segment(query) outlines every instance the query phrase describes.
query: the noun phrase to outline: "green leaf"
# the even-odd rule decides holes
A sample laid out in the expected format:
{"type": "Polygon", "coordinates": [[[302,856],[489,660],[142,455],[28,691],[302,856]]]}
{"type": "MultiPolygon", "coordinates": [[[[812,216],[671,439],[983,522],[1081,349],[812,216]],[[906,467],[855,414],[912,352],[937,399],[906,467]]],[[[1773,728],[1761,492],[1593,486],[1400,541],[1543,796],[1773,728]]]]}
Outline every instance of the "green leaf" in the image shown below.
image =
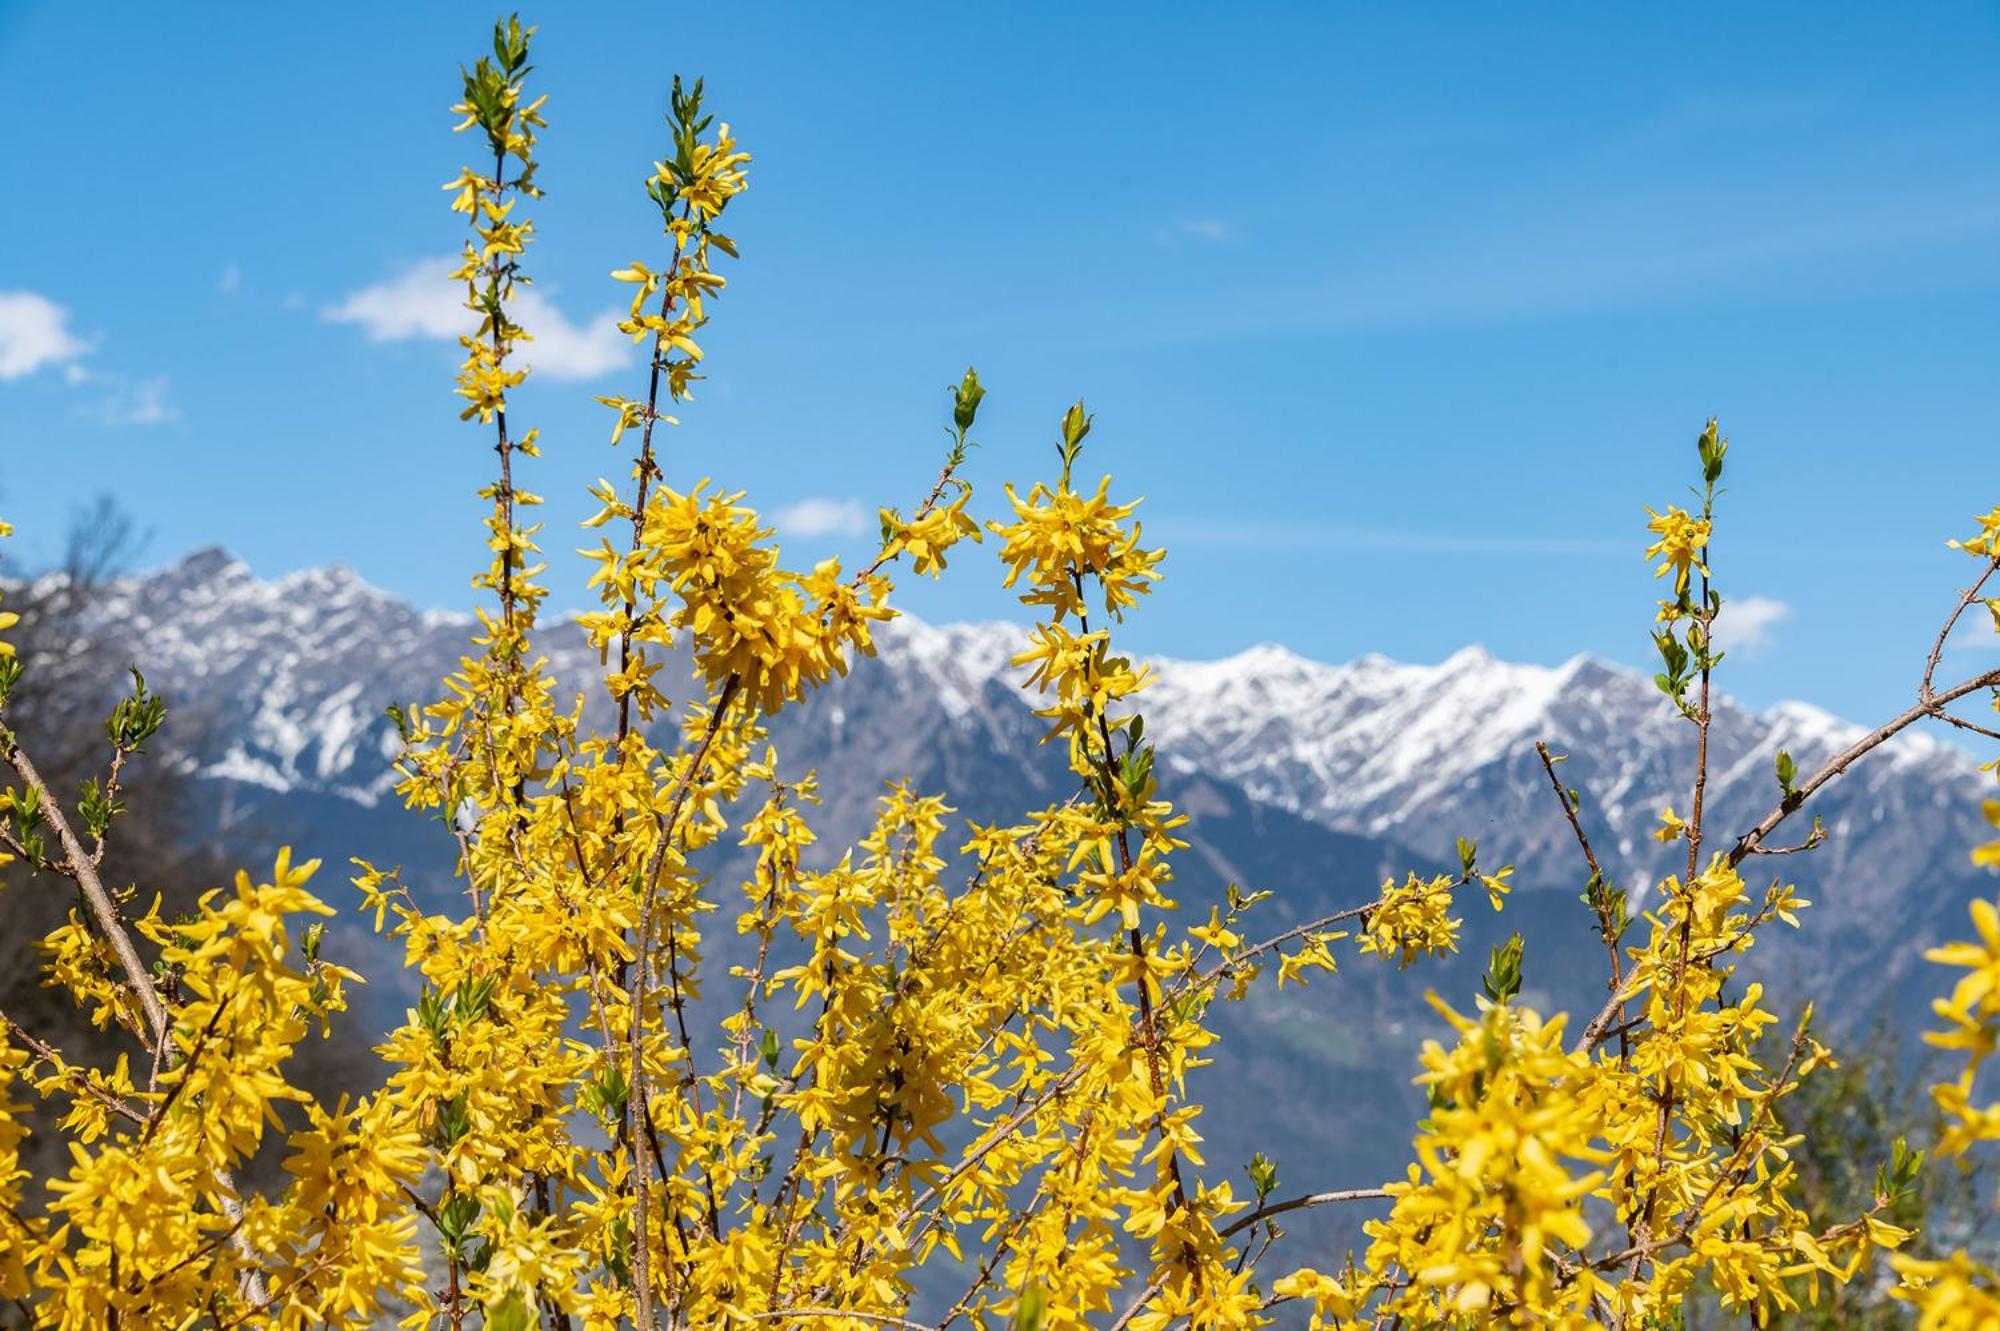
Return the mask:
{"type": "Polygon", "coordinates": [[[1021,1291],[1017,1298],[1013,1322],[1014,1331],[1042,1331],[1046,1315],[1046,1293],[1038,1286],[1029,1286],[1021,1291]]]}
{"type": "Polygon", "coordinates": [[[488,1331],[530,1331],[531,1324],[528,1306],[518,1290],[512,1290],[496,1305],[490,1306],[487,1312],[486,1325],[488,1331]]]}

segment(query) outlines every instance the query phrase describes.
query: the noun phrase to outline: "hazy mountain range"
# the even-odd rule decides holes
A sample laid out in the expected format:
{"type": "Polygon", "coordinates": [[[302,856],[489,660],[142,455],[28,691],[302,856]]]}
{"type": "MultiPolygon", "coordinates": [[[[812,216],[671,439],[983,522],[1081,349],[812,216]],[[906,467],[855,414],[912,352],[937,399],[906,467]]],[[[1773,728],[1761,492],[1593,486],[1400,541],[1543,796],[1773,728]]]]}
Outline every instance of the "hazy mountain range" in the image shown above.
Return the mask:
{"type": "MultiPolygon", "coordinates": [[[[1664,803],[1685,812],[1692,736],[1644,676],[1583,656],[1556,668],[1505,663],[1472,646],[1433,666],[1372,657],[1328,666],[1267,644],[1216,662],[1153,661],[1159,681],[1143,698],[1167,793],[1193,817],[1190,850],[1179,857],[1177,899],[1202,916],[1227,880],[1274,891],[1268,932],[1368,898],[1386,875],[1446,862],[1459,834],[1477,839],[1483,864],[1516,863],[1520,889],[1502,918],[1469,900],[1466,946],[1456,963],[1401,972],[1355,955],[1335,978],[1228,1007],[1218,1064],[1204,1076],[1212,1164],[1229,1173],[1254,1145],[1275,1150],[1290,1185],[1351,1186],[1399,1174],[1421,1098],[1409,1084],[1415,1047],[1440,1026],[1418,1000],[1426,985],[1469,1005],[1486,947],[1514,928],[1527,934],[1529,998],[1589,1013],[1603,1000],[1602,951],[1577,896],[1585,875],[1533,746],[1540,739],[1562,753],[1605,866],[1638,904],[1681,852],[1649,836],[1664,803]]],[[[281,838],[326,859],[321,895],[349,904],[339,873],[350,855],[403,864],[420,880],[449,891],[450,837],[399,807],[388,766],[396,744],[385,705],[427,700],[467,645],[470,618],[418,610],[336,566],[263,582],[225,551],[203,550],[163,570],[117,583],[92,612],[99,649],[134,656],[174,706],[173,731],[216,798],[204,802],[258,860],[281,838]]],[[[1980,778],[1963,750],[1913,734],[1881,748],[1812,803],[1832,835],[1817,854],[1751,862],[1752,871],[1790,874],[1815,903],[1801,932],[1759,944],[1749,966],[1784,994],[1816,994],[1833,1022],[1856,1030],[1885,1012],[1906,1028],[1920,1022],[1940,981],[1919,958],[1922,946],[1962,931],[1967,900],[1992,889],[1966,858],[1979,829],[1980,778]]],[[[773,736],[789,769],[818,768],[828,800],[815,821],[828,848],[858,837],[883,780],[906,775],[980,822],[1013,817],[1067,793],[1070,783],[1007,663],[1023,631],[1005,624],[934,626],[904,618],[879,630],[880,655],[778,720],[773,736]]],[[[1712,736],[1711,828],[1727,836],[1754,823],[1778,798],[1772,758],[1784,747],[1808,773],[1863,729],[1799,703],[1754,713],[1723,701],[1712,736]]],[[[397,957],[352,921],[336,938],[371,980],[368,1021],[389,1022],[411,997],[397,957]]],[[[596,657],[572,626],[553,625],[537,638],[557,679],[594,693],[596,657]]]]}

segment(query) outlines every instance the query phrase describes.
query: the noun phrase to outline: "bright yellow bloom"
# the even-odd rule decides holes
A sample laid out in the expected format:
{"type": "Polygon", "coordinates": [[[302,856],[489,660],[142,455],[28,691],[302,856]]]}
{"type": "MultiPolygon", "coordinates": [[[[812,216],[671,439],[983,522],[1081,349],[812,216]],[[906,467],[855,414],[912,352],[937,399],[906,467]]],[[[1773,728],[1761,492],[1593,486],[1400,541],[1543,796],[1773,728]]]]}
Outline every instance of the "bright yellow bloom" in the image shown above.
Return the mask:
{"type": "Polygon", "coordinates": [[[1949,547],[1962,550],[1977,557],[1988,559],[2000,559],[2000,505],[1996,505],[1993,509],[1975,518],[1978,529],[1975,535],[1962,541],[1954,539],[1947,542],[1949,547]]]}
{"type": "MultiPolygon", "coordinates": [[[[1484,872],[1463,840],[1456,874],[1411,873],[1317,919],[1262,921],[1271,892],[1236,887],[1182,911],[1192,835],[1140,711],[1153,672],[1116,634],[1162,573],[1129,504],[1072,483],[1093,420],[1079,402],[1060,419],[1059,468],[991,523],[1005,582],[1037,616],[1013,660],[1069,776],[1016,822],[962,826],[944,797],[905,783],[831,798],[874,815],[857,844],[823,847],[813,826],[821,785],[771,744],[772,718],[836,682],[891,615],[898,555],[927,577],[980,528],[959,471],[983,388],[970,370],[953,392],[952,453],[909,520],[890,509],[872,562],[792,572],[744,495],[698,481],[654,440],[699,377],[702,335],[735,244],[714,226],[745,186],[748,156],[678,81],[647,193],[660,218],[659,253],[613,272],[632,300],[622,328],[651,351],[638,397],[605,396],[626,480],[597,482],[584,635],[596,653],[558,683],[539,640],[543,568],[522,474],[540,446],[512,403],[532,334],[519,325],[542,103],[526,96],[530,30],[509,19],[465,78],[458,112],[488,152],[445,186],[469,229],[458,271],[469,313],[456,389],[500,465],[483,491],[484,599],[470,648],[428,706],[395,709],[397,793],[444,826],[460,893],[355,861],[361,910],[402,949],[413,997],[366,1095],[322,1104],[294,1080],[294,1051],[344,1017],[352,973],[322,956],[324,906],[288,852],[170,920],[104,888],[74,836],[35,840],[57,810],[5,733],[0,755],[26,784],[0,793],[10,844],[31,839],[85,899],[42,942],[44,978],[135,1051],[86,1066],[8,1026],[0,1039],[0,1292],[39,1326],[528,1327],[565,1318],[585,1329],[911,1324],[914,1295],[949,1274],[966,1325],[1245,1331],[1297,1313],[1317,1327],[1667,1325],[1699,1286],[1767,1325],[1911,1238],[1873,1212],[1830,1220],[1802,1212],[1783,1100],[1833,1057],[1801,1022],[1781,1062],[1767,1056],[1773,1014],[1733,967],[1767,926],[1798,923],[1804,902],[1782,881],[1753,892],[1727,853],[1661,883],[1640,918],[1594,873],[1585,894],[1608,953],[1611,999],[1583,1032],[1528,1005],[1534,962],[1518,937],[1498,950],[1470,1015],[1433,998],[1440,1029],[1417,1058],[1425,1109],[1407,1156],[1347,1193],[1278,1191],[1276,1165],[1211,1158],[1197,1075],[1215,1056],[1214,1004],[1243,998],[1269,967],[1280,987],[1337,975],[1339,942],[1405,966],[1458,949],[1462,888],[1504,906],[1513,868],[1484,872]],[[1371,1199],[1367,1249],[1334,1274],[1268,1255],[1295,1209],[1371,1199]],[[48,1099],[70,1163],[30,1199],[20,1151],[26,1094],[48,1099]],[[243,1166],[264,1150],[284,1164],[277,1186],[251,1188],[243,1166]]],[[[1980,904],[1977,942],[1932,954],[1962,969],[1934,1042],[1965,1055],[1964,1075],[1937,1090],[1951,1151],[2000,1137],[2000,1107],[1975,1103],[1975,1072],[2000,1035],[2000,910],[1980,904]]],[[[1704,515],[1652,514],[1649,554],[1677,579],[1662,648],[1674,693],[1712,614],[1685,597],[1705,559],[1725,444],[1712,423],[1703,436],[1704,515]]],[[[1959,1256],[1899,1264],[1928,1325],[1976,1325],[1996,1308],[1994,1273],[1959,1256]]],[[[1666,809],[1660,840],[1728,845],[1666,809]]],[[[1966,548],[1991,554],[1996,516],[1966,548]]]]}
{"type": "Polygon", "coordinates": [[[1647,559],[1658,558],[1661,562],[1655,573],[1656,577],[1672,572],[1675,577],[1676,593],[1685,592],[1689,584],[1691,570],[1707,573],[1702,557],[1710,539],[1712,525],[1709,519],[1692,517],[1681,508],[1671,506],[1663,513],[1657,513],[1648,506],[1649,521],[1646,528],[1659,539],[1645,549],[1647,559]]]}

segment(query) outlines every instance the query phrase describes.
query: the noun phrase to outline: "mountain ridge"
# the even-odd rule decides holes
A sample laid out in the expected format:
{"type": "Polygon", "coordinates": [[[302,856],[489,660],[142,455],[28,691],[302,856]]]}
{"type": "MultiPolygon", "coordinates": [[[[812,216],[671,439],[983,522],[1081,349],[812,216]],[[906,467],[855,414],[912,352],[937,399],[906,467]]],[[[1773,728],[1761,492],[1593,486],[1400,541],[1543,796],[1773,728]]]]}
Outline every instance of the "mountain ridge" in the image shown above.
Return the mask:
{"type": "MultiPolygon", "coordinates": [[[[1151,659],[1156,682],[1140,699],[1172,790],[1207,782],[1221,807],[1248,804],[1415,860],[1446,861],[1458,835],[1474,836],[1487,863],[1515,862],[1523,888],[1577,888],[1581,862],[1534,748],[1539,740],[1568,757],[1561,776],[1581,794],[1582,816],[1610,876],[1642,903],[1685,854],[1651,837],[1664,806],[1686,813],[1694,734],[1645,676],[1584,653],[1555,666],[1510,663],[1473,644],[1433,664],[1405,664],[1374,652],[1342,665],[1318,662],[1273,642],[1215,660],[1151,659]]],[[[93,605],[89,631],[141,660],[198,735],[188,754],[200,773],[282,802],[304,794],[392,811],[396,736],[385,706],[428,701],[468,647],[473,617],[418,609],[338,565],[261,580],[228,551],[212,546],[156,571],[115,581],[93,605]]],[[[964,797],[966,818],[1010,818],[1068,791],[1060,754],[1049,752],[1011,656],[1026,646],[1026,628],[1003,623],[933,625],[904,615],[877,628],[878,656],[772,721],[772,738],[786,759],[829,775],[824,843],[844,845],[862,833],[880,782],[905,775],[922,787],[964,797]]],[[[1899,910],[1922,942],[1957,924],[1977,879],[1963,854],[1981,832],[1977,769],[1961,749],[1911,732],[1889,742],[1816,797],[1799,833],[1818,815],[1831,834],[1821,851],[1784,864],[1810,896],[1822,886],[1828,933],[1862,929],[1899,910]]],[[[1753,711],[1717,694],[1708,793],[1712,845],[1755,824],[1780,798],[1772,765],[1782,748],[1809,774],[1867,729],[1800,702],[1753,711]]],[[[572,622],[547,623],[535,640],[554,678],[602,706],[596,654],[572,622]]],[[[672,696],[700,696],[681,657],[666,670],[672,696]]],[[[1915,963],[1895,956],[1876,969],[1893,980],[1915,963]]],[[[1216,844],[1204,852],[1221,864],[1242,856],[1216,844]]],[[[1822,965],[1838,947],[1805,948],[1822,965]]]]}
{"type": "MultiPolygon", "coordinates": [[[[1478,840],[1482,865],[1519,864],[1518,888],[1500,916],[1468,899],[1458,955],[1409,970],[1346,954],[1339,976],[1309,989],[1257,986],[1243,1004],[1217,1004],[1214,1064],[1195,1073],[1195,1091],[1216,1110],[1203,1124],[1217,1160],[1246,1160],[1255,1149],[1311,1164],[1313,1178],[1374,1182],[1408,1151],[1408,1127],[1425,1109],[1411,1078],[1419,1041],[1438,1032],[1426,988],[1469,1004],[1487,948],[1517,929],[1529,939],[1526,998],[1543,1010],[1593,1011],[1604,1000],[1603,949],[1577,896],[1586,875],[1533,743],[1570,754],[1561,776],[1581,792],[1583,817],[1609,874],[1641,908],[1686,851],[1649,836],[1664,803],[1685,810],[1692,734],[1645,676],[1584,654],[1554,667],[1503,662],[1477,645],[1425,666],[1371,654],[1334,666],[1267,642],[1217,661],[1151,660],[1158,679],[1142,697],[1163,791],[1190,819],[1169,890],[1185,916],[1204,916],[1230,882],[1273,891],[1252,928],[1261,937],[1369,900],[1385,878],[1451,864],[1458,835],[1478,840]]],[[[88,604],[85,647],[137,660],[171,704],[167,740],[216,793],[210,835],[257,856],[280,841],[337,866],[354,856],[402,866],[425,908],[445,909],[454,887],[452,837],[400,806],[390,766],[399,744],[384,707],[430,700],[470,645],[473,617],[418,609],[338,566],[261,580],[229,552],[209,547],[157,571],[120,580],[88,604]]],[[[1829,1036],[1887,1021],[1920,1030],[1935,983],[1920,952],[1963,931],[1967,901],[1992,890],[1965,854],[1982,829],[1974,764],[1953,746],[1915,735],[1882,746],[1792,820],[1801,836],[1817,814],[1832,834],[1816,854],[1745,863],[1752,893],[1780,869],[1815,903],[1802,930],[1768,930],[1742,964],[1783,1005],[1817,995],[1829,1036]]],[[[772,720],[771,737],[788,770],[818,769],[824,801],[810,816],[827,856],[860,839],[884,782],[898,777],[952,799],[961,822],[1011,821],[1072,794],[1075,783],[1011,663],[1027,631],[1006,623],[934,625],[906,617],[879,627],[879,654],[772,720]]],[[[1785,746],[1808,773],[1865,729],[1801,703],[1752,711],[1719,699],[1709,800],[1715,845],[1758,820],[1779,798],[1772,758],[1785,746]]],[[[356,1019],[376,1032],[400,1020],[417,983],[396,949],[343,910],[327,948],[370,979],[356,1019]]],[[[573,624],[549,623],[535,640],[554,677],[575,689],[597,680],[597,655],[573,624]]],[[[1352,1240],[1355,1215],[1304,1218],[1315,1242],[1352,1240]]],[[[678,655],[663,676],[675,698],[701,697],[678,655]]],[[[741,869],[723,845],[717,880],[741,869]]]]}
{"type": "MultiPolygon", "coordinates": [[[[1167,720],[1150,722],[1169,762],[1192,762],[1165,741],[1194,739],[1216,725],[1235,740],[1261,715],[1311,716],[1302,741],[1310,748],[1368,705],[1414,699],[1395,714],[1399,725],[1454,704],[1477,723],[1470,734],[1432,726],[1402,730],[1404,766],[1417,766],[1407,749],[1419,745],[1418,757],[1454,748],[1459,766],[1486,761],[1548,719],[1550,707],[1576,689],[1615,689],[1621,707],[1643,711],[1649,725],[1672,715],[1643,674],[1586,652],[1553,666],[1503,661],[1475,642],[1434,664],[1406,663],[1372,652],[1345,663],[1324,663],[1268,640],[1216,659],[1147,658],[1157,679],[1145,702],[1167,720]]],[[[253,646],[263,650],[276,633],[319,632],[298,645],[316,655],[325,656],[324,638],[350,628],[359,613],[374,615],[376,632],[396,649],[418,648],[449,665],[466,647],[459,634],[477,624],[470,613],[419,609],[338,563],[263,579],[224,547],[209,545],[155,571],[114,581],[92,622],[101,632],[119,624],[172,672],[197,681],[227,674],[253,646]],[[254,642],[232,641],[244,615],[265,617],[268,630],[254,642]]],[[[885,657],[928,676],[953,714],[970,711],[985,680],[1012,675],[1007,658],[1025,644],[1026,626],[1001,621],[933,624],[904,615],[877,630],[885,657]]],[[[1803,702],[1785,701],[1757,712],[1739,707],[1724,693],[1717,711],[1803,747],[1834,748],[1866,732],[1866,728],[1803,702]]],[[[1973,773],[1973,761],[1952,745],[1911,732],[1884,746],[1884,756],[1973,773]]],[[[359,752],[336,744],[339,756],[310,776],[255,763],[217,774],[280,784],[325,779],[359,752]]],[[[555,669],[586,664],[572,623],[545,624],[540,639],[555,669]]],[[[1356,817],[1352,795],[1325,805],[1327,818],[1356,817]]],[[[1271,784],[1269,798],[1312,811],[1308,802],[1271,784]]],[[[1391,788],[1405,772],[1393,761],[1375,773],[1391,788]]],[[[331,791],[357,798],[380,797],[365,783],[331,791]]],[[[1256,771],[1256,765],[1233,755],[1229,767],[1256,771]]],[[[443,672],[424,674],[425,696],[443,672]]],[[[387,653],[353,653],[364,664],[387,653]]],[[[1340,774],[1351,785],[1362,763],[1340,774]]],[[[410,671],[381,671],[378,678],[394,679],[410,671]]],[[[1201,763],[1224,755],[1204,749],[1201,763]]]]}

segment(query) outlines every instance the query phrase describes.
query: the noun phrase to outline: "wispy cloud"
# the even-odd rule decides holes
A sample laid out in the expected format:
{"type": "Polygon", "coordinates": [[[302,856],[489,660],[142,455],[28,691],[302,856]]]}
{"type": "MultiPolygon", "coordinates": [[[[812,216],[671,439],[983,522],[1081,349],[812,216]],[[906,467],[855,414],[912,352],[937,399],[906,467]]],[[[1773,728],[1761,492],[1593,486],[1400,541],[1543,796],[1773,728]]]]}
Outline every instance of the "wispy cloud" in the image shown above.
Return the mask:
{"type": "Polygon", "coordinates": [[[136,381],[128,381],[92,374],[89,381],[99,384],[103,392],[89,413],[105,423],[113,425],[152,426],[180,420],[180,409],[169,400],[167,379],[163,375],[136,381]]]}
{"type": "Polygon", "coordinates": [[[1224,548],[1282,551],[1365,551],[1422,554],[1618,555],[1629,551],[1629,541],[1464,535],[1447,532],[1375,528],[1342,524],[1300,523],[1241,520],[1156,520],[1156,529],[1178,542],[1224,548]]]}
{"type": "Polygon", "coordinates": [[[1768,198],[1715,205],[1722,216],[1765,214],[1735,233],[1712,225],[1665,231],[1657,222],[1671,202],[1638,194],[1577,206],[1566,216],[1526,217],[1410,242],[1409,251],[1341,276],[1306,316],[1311,323],[1341,329],[1469,327],[1688,302],[1690,292],[1742,294],[1856,288],[1855,261],[1869,258],[1868,283],[1924,282],[1933,256],[1987,243],[2000,231],[2000,195],[1969,186],[1887,204],[1832,205],[1816,215],[1780,211],[1768,198]]]}
{"type": "MultiPolygon", "coordinates": [[[[454,340],[469,329],[475,318],[464,306],[464,287],[450,276],[459,261],[448,257],[417,262],[396,277],[356,290],[322,312],[329,322],[359,325],[370,341],[454,340]]],[[[542,374],[560,380],[587,380],[634,363],[631,341],[616,329],[617,311],[609,310],[578,324],[565,315],[542,290],[523,287],[513,297],[512,314],[533,337],[520,348],[523,361],[542,374]]]]}
{"type": "Polygon", "coordinates": [[[225,266],[217,281],[217,291],[221,294],[234,294],[240,290],[242,283],[242,272],[238,265],[231,263],[225,266]]]}
{"type": "MultiPolygon", "coordinates": [[[[1911,125],[1860,130],[1812,124],[1824,104],[1805,99],[1748,108],[1696,101],[1618,135],[1585,135],[1581,144],[1548,160],[1561,174],[1493,183],[1405,217],[1408,200],[1361,191],[1344,200],[1281,192],[1259,203],[1270,219],[1259,227],[1258,248],[1231,277],[1227,306],[1196,322],[1165,316],[1186,294],[1177,283],[1104,310],[1119,341],[1152,345],[1250,335],[1458,330],[1739,301],[1781,304],[1896,294],[1992,289],[2000,279],[2000,173],[1981,165],[1939,170],[1940,157],[1983,164],[1992,155],[1953,126],[1911,125]],[[1733,159],[1723,150],[1731,134],[1751,142],[1733,159]],[[1881,168],[1859,177],[1840,163],[1875,162],[1881,168]]],[[[1156,234],[1164,246],[1205,244],[1193,222],[1165,223],[1156,234]]]]}
{"type": "Polygon", "coordinates": [[[79,362],[92,349],[89,343],[69,330],[69,310],[42,295],[29,291],[0,291],[0,380],[15,380],[44,369],[63,368],[73,373],[81,368],[79,362]]]}
{"type": "Polygon", "coordinates": [[[1725,601],[1713,627],[1713,642],[1721,650],[1754,655],[1773,645],[1777,625],[1792,617],[1793,610],[1789,604],[1775,598],[1751,595],[1725,601]]]}
{"type": "Polygon", "coordinates": [[[1192,244],[1211,246],[1225,245],[1235,239],[1236,231],[1229,223],[1219,218],[1204,217],[1181,219],[1161,227],[1155,234],[1161,244],[1170,248],[1179,248],[1192,244]]]}
{"type": "Polygon", "coordinates": [[[1947,650],[1954,653],[1989,654],[2000,652],[2000,611],[1990,605],[1970,607],[1961,617],[1947,645],[1947,650]]]}
{"type": "Polygon", "coordinates": [[[70,326],[70,310],[48,297],[31,291],[0,291],[0,381],[18,380],[43,371],[60,372],[65,383],[86,396],[77,404],[80,414],[105,424],[125,426],[151,426],[179,419],[179,410],[170,402],[166,376],[135,380],[89,363],[96,343],[75,333],[70,326]]]}
{"type": "Polygon", "coordinates": [[[869,528],[869,513],[858,500],[826,497],[812,497],[797,502],[775,512],[771,517],[779,531],[786,534],[806,538],[833,536],[859,536],[869,528]]]}

